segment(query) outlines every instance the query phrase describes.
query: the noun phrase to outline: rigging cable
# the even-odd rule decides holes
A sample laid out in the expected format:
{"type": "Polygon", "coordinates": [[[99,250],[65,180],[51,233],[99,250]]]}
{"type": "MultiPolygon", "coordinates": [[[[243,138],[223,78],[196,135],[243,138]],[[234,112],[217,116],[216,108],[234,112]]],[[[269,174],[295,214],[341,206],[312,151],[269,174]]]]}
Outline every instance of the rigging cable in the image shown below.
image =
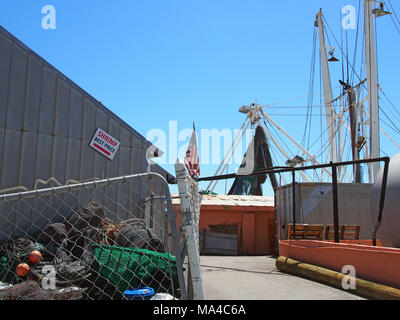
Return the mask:
{"type": "Polygon", "coordinates": [[[391,130],[392,128],[395,132],[396,130],[399,135],[400,133],[400,129],[395,125],[391,119],[379,105],[379,110],[386,116],[389,121],[394,127],[395,128],[391,127],[391,130]]]}
{"type": "MultiPolygon", "coordinates": [[[[400,30],[398,26],[399,25],[397,25],[395,20],[396,18],[397,22],[400,26],[400,22],[394,9],[390,1],[391,0],[387,0],[387,1],[389,4],[389,6],[388,6],[392,12],[395,18],[395,19],[394,19],[392,15],[390,15],[394,25],[398,33],[400,34],[400,30]]],[[[385,4],[387,5],[386,2],[385,4]]]]}
{"type": "MultiPolygon", "coordinates": [[[[356,63],[356,60],[358,44],[359,28],[360,20],[360,16],[361,0],[359,0],[357,18],[357,22],[356,33],[355,44],[353,60],[353,64],[355,67],[356,63]]],[[[352,72],[351,77],[351,83],[355,82],[354,81],[354,72],[352,72]]]]}
{"type": "Polygon", "coordinates": [[[301,145],[305,145],[305,143],[307,132],[307,128],[310,133],[311,122],[311,118],[312,119],[310,115],[312,112],[313,95],[314,85],[315,62],[316,42],[316,35],[317,33],[315,28],[314,27],[313,34],[313,43],[312,48],[311,63],[309,81],[309,91],[307,105],[308,106],[307,111],[307,115],[305,123],[304,131],[303,136],[301,141],[301,145]]]}
{"type": "MultiPolygon", "coordinates": [[[[400,114],[397,109],[384,93],[381,87],[379,86],[378,85],[379,92],[378,90],[378,95],[380,91],[381,92],[389,103],[393,108],[394,111],[398,114],[400,114]]],[[[392,121],[385,113],[382,109],[383,108],[379,107],[393,125],[394,126],[395,126],[397,130],[399,130],[395,124],[392,121]]],[[[390,5],[391,9],[394,14],[395,14],[393,7],[392,8],[391,3],[390,5]]],[[[377,26],[375,30],[376,34],[376,40],[377,38],[377,26]]],[[[378,59],[378,53],[377,55],[377,59],[378,59]]],[[[378,61],[377,60],[377,65],[378,65],[378,61]]],[[[375,24],[376,26],[376,22],[375,20],[375,24]]],[[[379,95],[378,98],[380,99],[379,95]]],[[[390,4],[390,0],[389,2],[390,4]]],[[[376,50],[378,50],[377,48],[376,50]]],[[[397,15],[396,16],[397,18],[397,15]]],[[[376,20],[376,17],[375,18],[376,20]]]]}
{"type": "MultiPolygon", "coordinates": [[[[294,155],[290,149],[286,144],[282,138],[280,137],[279,133],[277,133],[275,128],[270,122],[267,118],[263,117],[263,121],[264,125],[268,132],[271,137],[274,137],[270,131],[268,128],[266,121],[270,124],[271,127],[276,133],[275,137],[276,135],[281,140],[286,148],[290,154],[290,156],[287,154],[285,155],[280,149],[283,147],[279,148],[277,145],[277,147],[281,152],[283,154],[287,157],[292,157],[293,159],[294,155]]],[[[309,179],[307,180],[311,181],[314,179],[310,178],[309,173],[307,170],[306,172],[302,172],[300,173],[306,181],[307,179],[306,175],[309,179]]],[[[275,138],[273,138],[272,141],[276,146],[278,143],[275,138]]]]}
{"type": "MultiPolygon", "coordinates": [[[[349,60],[347,56],[344,53],[343,49],[339,43],[338,42],[325,18],[323,14],[322,16],[323,18],[326,26],[327,26],[329,31],[332,35],[336,43],[339,47],[339,48],[346,59],[348,62],[349,60]]],[[[362,81],[360,77],[358,75],[354,69],[354,68],[350,62],[349,62],[349,66],[350,66],[352,70],[355,74],[360,82],[362,81]]],[[[365,87],[365,84],[364,85],[365,87]]]]}
{"type": "Polygon", "coordinates": [[[310,119],[308,135],[307,144],[307,149],[308,149],[310,141],[311,133],[311,124],[312,118],[311,118],[313,110],[312,109],[314,97],[314,90],[315,74],[315,70],[316,50],[317,32],[315,28],[314,33],[315,35],[313,52],[314,54],[312,58],[313,69],[312,72],[312,80],[311,93],[308,103],[310,114],[310,119]]]}
{"type": "Polygon", "coordinates": [[[394,105],[389,99],[386,95],[381,87],[382,86],[379,86],[379,90],[380,90],[382,94],[392,107],[397,114],[400,115],[400,113],[394,105]]]}
{"type": "MultiPolygon", "coordinates": [[[[345,32],[346,38],[346,55],[348,58],[349,54],[348,49],[349,48],[348,43],[348,29],[347,27],[345,32]]],[[[349,61],[347,58],[347,68],[346,66],[347,79],[346,77],[347,81],[345,82],[349,83],[349,61]]],[[[347,2],[346,0],[346,4],[347,6],[347,2]]]]}

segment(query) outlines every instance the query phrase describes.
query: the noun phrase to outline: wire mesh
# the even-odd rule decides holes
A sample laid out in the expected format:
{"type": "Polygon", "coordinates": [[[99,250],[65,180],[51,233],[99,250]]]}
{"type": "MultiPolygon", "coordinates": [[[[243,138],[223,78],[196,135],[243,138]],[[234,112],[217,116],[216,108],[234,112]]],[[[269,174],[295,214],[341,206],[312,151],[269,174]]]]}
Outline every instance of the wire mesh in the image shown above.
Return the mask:
{"type": "Polygon", "coordinates": [[[182,288],[183,267],[180,261],[180,242],[184,241],[177,232],[167,183],[155,174],[143,174],[135,176],[122,177],[67,186],[37,190],[17,194],[0,196],[0,299],[7,300],[29,299],[56,300],[87,299],[91,300],[128,299],[140,300],[155,299],[180,299],[185,297],[184,286],[182,288]]]}

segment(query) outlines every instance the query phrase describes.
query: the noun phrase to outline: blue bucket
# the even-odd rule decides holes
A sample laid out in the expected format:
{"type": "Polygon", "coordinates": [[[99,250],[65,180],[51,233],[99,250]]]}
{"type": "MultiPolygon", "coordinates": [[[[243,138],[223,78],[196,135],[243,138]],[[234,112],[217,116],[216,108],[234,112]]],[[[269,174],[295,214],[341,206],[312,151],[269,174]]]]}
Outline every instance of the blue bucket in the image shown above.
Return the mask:
{"type": "Polygon", "coordinates": [[[124,291],[124,295],[127,299],[132,300],[149,300],[155,293],[154,289],[149,287],[143,287],[138,289],[126,290],[124,291]]]}

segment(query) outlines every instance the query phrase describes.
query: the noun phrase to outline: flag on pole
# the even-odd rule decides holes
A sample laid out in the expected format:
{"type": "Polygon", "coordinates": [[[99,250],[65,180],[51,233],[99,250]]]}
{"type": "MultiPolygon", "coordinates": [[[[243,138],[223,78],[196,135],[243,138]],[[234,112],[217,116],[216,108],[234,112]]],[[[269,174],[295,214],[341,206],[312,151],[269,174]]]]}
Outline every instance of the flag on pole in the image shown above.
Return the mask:
{"type": "Polygon", "coordinates": [[[191,177],[199,177],[200,175],[199,160],[197,144],[197,140],[195,128],[194,123],[193,124],[193,131],[188,147],[184,161],[186,169],[187,169],[191,177]]]}

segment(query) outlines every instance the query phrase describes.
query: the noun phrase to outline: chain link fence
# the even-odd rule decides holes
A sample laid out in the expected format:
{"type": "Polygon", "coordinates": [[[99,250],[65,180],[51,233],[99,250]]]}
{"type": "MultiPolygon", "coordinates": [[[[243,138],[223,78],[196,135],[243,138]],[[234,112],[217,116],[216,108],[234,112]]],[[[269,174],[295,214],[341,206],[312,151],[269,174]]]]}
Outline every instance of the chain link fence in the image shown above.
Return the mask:
{"type": "Polygon", "coordinates": [[[172,208],[168,184],[162,176],[155,173],[146,173],[115,178],[93,181],[5,195],[0,195],[0,299],[7,300],[29,299],[54,300],[87,299],[93,300],[122,299],[186,299],[187,295],[186,290],[182,249],[185,245],[185,240],[177,230],[175,215],[172,208]]]}

